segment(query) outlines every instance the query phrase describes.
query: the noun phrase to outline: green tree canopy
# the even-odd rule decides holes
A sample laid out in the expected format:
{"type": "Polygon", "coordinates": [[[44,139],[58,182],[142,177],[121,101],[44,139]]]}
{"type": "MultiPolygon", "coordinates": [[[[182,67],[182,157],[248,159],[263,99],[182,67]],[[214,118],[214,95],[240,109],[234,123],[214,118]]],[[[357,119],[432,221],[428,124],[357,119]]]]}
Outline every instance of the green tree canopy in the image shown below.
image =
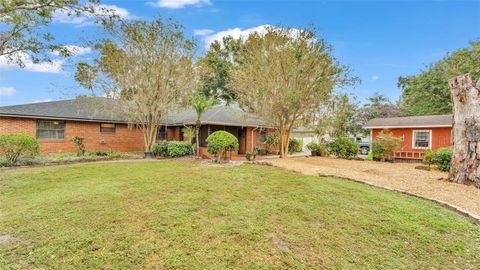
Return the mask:
{"type": "Polygon", "coordinates": [[[402,88],[402,94],[401,98],[403,109],[407,115],[421,115],[452,114],[452,104],[448,84],[448,80],[456,76],[468,73],[475,79],[480,79],[480,41],[470,43],[470,47],[455,51],[436,63],[428,67],[428,69],[417,75],[404,77],[400,77],[398,81],[398,86],[402,88]]]}
{"type": "Polygon", "coordinates": [[[222,42],[214,41],[210,46],[204,56],[198,59],[197,64],[200,75],[200,83],[201,91],[207,96],[213,97],[219,100],[224,100],[228,104],[232,102],[236,99],[236,94],[229,88],[230,78],[227,71],[231,68],[235,58],[240,49],[242,44],[241,40],[234,39],[230,36],[222,38],[222,42]]]}
{"type": "Polygon", "coordinates": [[[23,68],[26,55],[30,56],[34,62],[43,61],[49,61],[51,56],[50,52],[54,51],[63,56],[69,56],[73,53],[62,45],[55,42],[53,35],[46,31],[45,26],[49,25],[53,20],[56,12],[62,12],[69,16],[79,16],[82,14],[89,14],[89,16],[95,16],[101,14],[103,18],[115,18],[114,11],[99,5],[99,0],[12,0],[0,0],[0,56],[6,57],[8,61],[15,63],[23,68]]]}

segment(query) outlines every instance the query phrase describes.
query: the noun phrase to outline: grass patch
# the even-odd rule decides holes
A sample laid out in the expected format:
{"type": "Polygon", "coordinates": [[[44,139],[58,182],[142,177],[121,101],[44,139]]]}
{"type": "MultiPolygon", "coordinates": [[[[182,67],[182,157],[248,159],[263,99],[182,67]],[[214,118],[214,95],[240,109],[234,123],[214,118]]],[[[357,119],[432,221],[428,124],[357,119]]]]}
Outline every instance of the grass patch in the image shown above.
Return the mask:
{"type": "Polygon", "coordinates": [[[6,173],[0,192],[0,235],[13,240],[0,243],[0,269],[42,268],[47,269],[121,269],[136,268],[159,269],[223,269],[228,268],[271,269],[317,269],[322,268],[363,269],[476,269],[480,268],[480,229],[460,215],[431,202],[338,179],[305,176],[270,167],[250,165],[222,167],[182,161],[86,164],[19,170],[6,173]]]}

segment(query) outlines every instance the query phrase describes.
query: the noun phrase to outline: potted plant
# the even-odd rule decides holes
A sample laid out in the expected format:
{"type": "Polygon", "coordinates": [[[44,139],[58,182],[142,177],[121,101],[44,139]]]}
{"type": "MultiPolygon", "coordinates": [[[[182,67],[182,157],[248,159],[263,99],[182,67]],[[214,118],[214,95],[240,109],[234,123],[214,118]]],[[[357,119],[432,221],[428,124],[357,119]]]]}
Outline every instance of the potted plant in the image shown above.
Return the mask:
{"type": "Polygon", "coordinates": [[[306,145],[307,149],[311,151],[311,155],[314,156],[320,156],[320,145],[318,143],[314,142],[311,142],[306,145]]]}
{"type": "Polygon", "coordinates": [[[246,152],[246,159],[249,161],[251,161],[255,160],[257,154],[256,151],[250,151],[246,152]]]}

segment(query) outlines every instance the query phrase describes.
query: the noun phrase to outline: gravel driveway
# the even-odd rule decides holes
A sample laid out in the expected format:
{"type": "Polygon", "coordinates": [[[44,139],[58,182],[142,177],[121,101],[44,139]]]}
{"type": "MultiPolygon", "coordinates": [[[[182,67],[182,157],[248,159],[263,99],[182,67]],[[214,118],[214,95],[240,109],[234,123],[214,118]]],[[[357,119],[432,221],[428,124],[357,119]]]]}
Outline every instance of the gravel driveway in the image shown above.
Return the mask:
{"type": "Polygon", "coordinates": [[[318,157],[294,157],[296,158],[277,159],[267,160],[271,165],[302,173],[308,175],[324,175],[335,176],[357,180],[369,184],[408,193],[447,204],[480,220],[480,189],[470,186],[452,183],[445,180],[448,174],[437,170],[430,171],[415,169],[415,167],[421,165],[417,163],[386,163],[367,161],[348,160],[318,157]]]}

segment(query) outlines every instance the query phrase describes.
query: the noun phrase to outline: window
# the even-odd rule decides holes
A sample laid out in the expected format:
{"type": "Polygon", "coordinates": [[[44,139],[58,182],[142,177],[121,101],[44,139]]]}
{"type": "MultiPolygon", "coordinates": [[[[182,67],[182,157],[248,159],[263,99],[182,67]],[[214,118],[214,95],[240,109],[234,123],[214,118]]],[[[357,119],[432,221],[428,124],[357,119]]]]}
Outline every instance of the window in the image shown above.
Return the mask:
{"type": "Polygon", "coordinates": [[[412,148],[415,149],[430,149],[431,147],[431,130],[414,130],[413,133],[413,144],[412,148]]]}
{"type": "Polygon", "coordinates": [[[60,139],[64,139],[65,135],[65,122],[63,121],[54,121],[38,120],[37,123],[37,139],[55,139],[59,140],[60,139]]]}
{"type": "Polygon", "coordinates": [[[160,126],[162,127],[159,127],[157,134],[157,141],[162,141],[167,139],[166,135],[167,135],[166,131],[166,127],[164,126],[160,126]]]}
{"type": "Polygon", "coordinates": [[[260,129],[257,136],[257,143],[258,143],[262,144],[266,142],[267,137],[267,133],[265,129],[260,129]]]}
{"type": "Polygon", "coordinates": [[[105,133],[115,133],[116,129],[116,125],[113,123],[101,123],[100,126],[100,132],[105,133]]]}

